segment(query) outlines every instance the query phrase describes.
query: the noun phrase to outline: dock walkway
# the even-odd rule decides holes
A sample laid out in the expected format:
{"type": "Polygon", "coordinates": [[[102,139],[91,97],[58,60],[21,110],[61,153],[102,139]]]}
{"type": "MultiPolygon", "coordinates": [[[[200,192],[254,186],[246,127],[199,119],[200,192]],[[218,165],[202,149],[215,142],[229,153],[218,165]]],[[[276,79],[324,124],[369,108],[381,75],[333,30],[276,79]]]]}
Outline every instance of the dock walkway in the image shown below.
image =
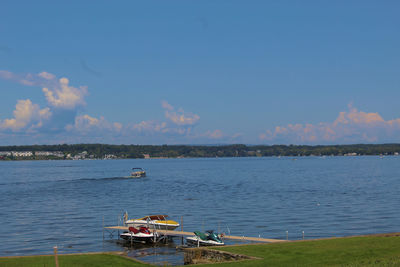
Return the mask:
{"type": "MultiPolygon", "coordinates": [[[[262,242],[272,243],[281,242],[285,242],[286,240],[275,239],[271,239],[258,237],[254,237],[236,236],[224,235],[223,239],[243,240],[247,241],[262,242]]],[[[194,234],[195,233],[191,232],[178,231],[170,230],[150,229],[150,231],[159,233],[160,234],[171,236],[193,236],[194,234]]],[[[110,230],[115,230],[128,231],[128,227],[124,226],[111,226],[107,227],[104,227],[105,229],[110,230]]]]}

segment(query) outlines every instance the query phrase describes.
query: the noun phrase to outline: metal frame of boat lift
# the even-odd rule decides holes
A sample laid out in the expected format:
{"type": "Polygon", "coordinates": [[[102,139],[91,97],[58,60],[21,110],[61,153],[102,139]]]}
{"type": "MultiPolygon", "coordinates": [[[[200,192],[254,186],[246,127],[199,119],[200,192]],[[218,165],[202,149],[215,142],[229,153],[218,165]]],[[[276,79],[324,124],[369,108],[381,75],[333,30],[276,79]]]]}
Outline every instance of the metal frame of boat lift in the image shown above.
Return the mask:
{"type": "MultiPolygon", "coordinates": [[[[155,229],[150,229],[149,226],[149,221],[147,221],[147,228],[154,234],[154,238],[153,242],[156,243],[162,242],[167,243],[169,242],[167,241],[175,236],[181,236],[182,238],[182,245],[183,243],[183,236],[187,235],[191,235],[194,233],[184,232],[183,231],[183,218],[181,215],[181,231],[163,230],[160,225],[153,225],[155,229]],[[172,232],[180,233],[179,235],[173,234],[168,234],[172,232]],[[159,229],[155,228],[159,227],[159,229]]],[[[128,226],[125,225],[121,226],[119,225],[122,220],[124,225],[126,221],[121,218],[118,218],[118,226],[105,226],[104,223],[104,215],[103,217],[103,241],[105,238],[105,234],[104,230],[106,230],[109,234],[110,238],[114,238],[113,237],[116,230],[118,235],[118,241],[120,238],[120,230],[124,231],[128,230],[128,226]]],[[[130,241],[131,245],[136,241],[134,241],[132,237],[130,241]]],[[[166,217],[164,217],[164,221],[167,222],[166,217]]],[[[159,221],[162,221],[158,216],[159,221]]]]}

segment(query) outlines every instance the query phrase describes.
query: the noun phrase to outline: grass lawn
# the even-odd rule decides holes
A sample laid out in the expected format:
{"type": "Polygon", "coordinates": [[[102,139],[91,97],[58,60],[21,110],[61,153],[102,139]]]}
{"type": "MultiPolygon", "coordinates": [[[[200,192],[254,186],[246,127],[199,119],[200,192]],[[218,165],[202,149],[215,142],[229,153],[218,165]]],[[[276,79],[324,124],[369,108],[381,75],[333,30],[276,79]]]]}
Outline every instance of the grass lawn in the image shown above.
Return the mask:
{"type": "MultiPolygon", "coordinates": [[[[262,258],[259,260],[249,260],[237,262],[233,262],[219,263],[215,266],[319,266],[345,266],[349,267],[374,266],[400,266],[400,235],[392,234],[386,235],[343,238],[295,242],[233,246],[222,247],[217,249],[234,253],[247,255],[262,258]]],[[[59,267],[74,266],[149,266],[120,256],[104,253],[98,254],[59,255],[59,267]]],[[[0,266],[21,267],[26,266],[49,267],[55,265],[53,256],[33,256],[31,257],[18,257],[0,258],[0,266]]],[[[199,267],[206,265],[194,265],[199,267]]]]}
{"type": "Polygon", "coordinates": [[[389,236],[380,236],[354,237],[310,241],[281,243],[257,245],[250,245],[229,247],[217,248],[220,250],[262,258],[262,260],[248,261],[220,264],[217,266],[310,266],[400,266],[400,236],[393,235],[389,236]]]}
{"type": "MultiPolygon", "coordinates": [[[[101,267],[106,266],[130,267],[141,266],[149,266],[149,265],[140,263],[130,259],[116,255],[103,253],[99,254],[90,254],[68,255],[58,255],[59,263],[60,267],[75,267],[97,266],[101,267]]],[[[27,266],[32,267],[54,267],[55,263],[54,256],[30,256],[28,257],[18,257],[0,258],[0,266],[9,267],[23,267],[27,266]]]]}

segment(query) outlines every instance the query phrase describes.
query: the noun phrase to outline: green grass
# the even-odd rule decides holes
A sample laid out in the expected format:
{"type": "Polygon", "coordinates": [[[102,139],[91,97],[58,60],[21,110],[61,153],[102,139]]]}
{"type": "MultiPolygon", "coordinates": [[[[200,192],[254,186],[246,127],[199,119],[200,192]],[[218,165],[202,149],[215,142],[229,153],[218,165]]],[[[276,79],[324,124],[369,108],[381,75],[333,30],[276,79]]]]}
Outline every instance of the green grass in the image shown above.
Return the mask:
{"type": "Polygon", "coordinates": [[[227,263],[220,264],[217,266],[317,266],[346,266],[350,267],[355,266],[400,266],[400,237],[396,236],[391,236],[387,237],[381,236],[371,236],[367,237],[358,237],[320,240],[300,242],[277,243],[271,244],[239,246],[218,248],[220,250],[262,258],[261,260],[257,260],[227,263]]]}
{"type": "MultiPolygon", "coordinates": [[[[107,254],[90,254],[68,255],[59,255],[59,267],[79,267],[94,266],[92,267],[101,266],[114,266],[123,267],[127,266],[131,267],[140,266],[150,266],[145,264],[123,257],[117,255],[107,254]]],[[[18,257],[0,258],[0,266],[9,267],[51,267],[55,267],[55,261],[54,256],[30,256],[28,257],[18,257]]]]}
{"type": "MultiPolygon", "coordinates": [[[[261,258],[260,260],[248,260],[237,262],[218,263],[216,266],[320,266],[341,266],[345,267],[378,266],[400,266],[400,236],[392,235],[387,236],[374,236],[343,238],[296,242],[221,247],[219,250],[261,258]]],[[[121,256],[104,253],[98,254],[66,255],[59,255],[59,259],[60,267],[75,266],[147,266],[145,264],[131,260],[121,256]]],[[[53,256],[33,256],[31,257],[20,257],[0,258],[0,266],[12,267],[17,266],[49,267],[55,265],[53,256]]],[[[199,267],[206,265],[194,265],[199,267]]]]}

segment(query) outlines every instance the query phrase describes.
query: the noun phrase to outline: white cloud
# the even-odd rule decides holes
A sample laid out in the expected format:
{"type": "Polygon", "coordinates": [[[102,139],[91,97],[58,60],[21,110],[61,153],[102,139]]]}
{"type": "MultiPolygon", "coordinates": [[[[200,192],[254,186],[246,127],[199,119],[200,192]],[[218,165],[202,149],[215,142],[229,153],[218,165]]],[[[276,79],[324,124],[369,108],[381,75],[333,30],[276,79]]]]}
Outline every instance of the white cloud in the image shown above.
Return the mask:
{"type": "Polygon", "coordinates": [[[14,78],[14,74],[11,72],[3,70],[0,70],[0,78],[10,80],[14,78]]]}
{"type": "Polygon", "coordinates": [[[166,118],[167,118],[174,123],[178,125],[193,125],[197,123],[200,118],[197,114],[189,114],[191,113],[186,114],[166,111],[165,114],[166,118]]]}
{"type": "Polygon", "coordinates": [[[176,112],[173,106],[171,105],[166,101],[162,101],[162,106],[165,110],[165,117],[171,121],[173,123],[180,126],[190,125],[194,125],[199,121],[200,117],[196,114],[189,113],[185,113],[183,109],[181,108],[176,112]]]}
{"type": "Polygon", "coordinates": [[[348,112],[340,112],[336,120],[331,123],[323,122],[316,124],[289,124],[286,126],[278,126],[273,130],[267,130],[259,136],[261,140],[277,143],[292,143],[296,144],[313,143],[346,143],[369,142],[391,142],[400,140],[400,119],[397,119],[385,121],[378,113],[366,113],[350,106],[348,112]]]}
{"type": "Polygon", "coordinates": [[[56,79],[56,76],[50,73],[46,72],[42,72],[38,74],[38,76],[43,78],[47,80],[51,80],[56,79]]]}
{"type": "Polygon", "coordinates": [[[193,126],[197,123],[200,118],[198,115],[184,112],[181,108],[176,113],[174,107],[164,100],[161,103],[162,108],[165,110],[165,116],[167,121],[160,122],[153,120],[143,121],[139,123],[127,127],[125,135],[152,136],[161,140],[168,137],[168,141],[175,142],[175,138],[195,138],[195,134],[193,134],[193,126]]]}
{"type": "Polygon", "coordinates": [[[193,137],[192,133],[193,127],[198,121],[200,118],[198,115],[184,112],[183,109],[180,109],[176,112],[174,107],[164,100],[161,103],[162,108],[165,110],[165,116],[168,121],[158,122],[153,120],[143,121],[139,123],[132,126],[128,127],[128,131],[134,134],[138,134],[142,136],[156,136],[161,139],[164,137],[172,138],[177,137],[193,137]]]}
{"type": "Polygon", "coordinates": [[[158,140],[158,143],[180,144],[187,143],[202,143],[202,144],[216,141],[221,142],[227,142],[231,141],[234,142],[241,138],[242,134],[237,134],[233,136],[226,135],[219,129],[211,131],[207,131],[203,133],[199,133],[194,130],[194,127],[200,118],[198,115],[185,112],[184,110],[180,108],[175,113],[175,108],[166,101],[162,101],[161,105],[165,111],[165,116],[167,120],[161,122],[153,120],[143,121],[124,128],[124,136],[130,137],[134,140],[151,140],[146,142],[154,143],[154,140],[158,140]]]}
{"type": "Polygon", "coordinates": [[[4,70],[0,70],[0,78],[17,82],[24,85],[29,86],[40,86],[47,100],[50,105],[56,108],[69,109],[73,109],[79,106],[85,105],[84,97],[87,95],[88,91],[86,86],[72,87],[74,86],[69,85],[69,80],[64,77],[59,79],[53,74],[44,71],[40,73],[36,74],[17,74],[4,70]]]}
{"type": "Polygon", "coordinates": [[[162,107],[167,110],[172,110],[175,108],[166,101],[164,99],[162,102],[162,107]]]}
{"type": "Polygon", "coordinates": [[[76,116],[74,124],[70,124],[66,126],[66,130],[69,131],[75,131],[75,132],[84,134],[93,133],[100,134],[106,132],[110,132],[119,133],[123,127],[121,123],[116,122],[112,123],[107,121],[104,117],[97,118],[89,116],[89,115],[85,114],[85,115],[76,116]]]}
{"type": "Polygon", "coordinates": [[[19,100],[16,105],[16,108],[13,113],[15,118],[10,119],[6,119],[0,123],[0,129],[9,129],[15,132],[20,131],[27,128],[30,130],[42,127],[44,121],[48,121],[52,114],[49,108],[40,109],[39,105],[33,103],[28,99],[26,100],[19,100]]]}
{"type": "Polygon", "coordinates": [[[0,78],[7,80],[9,80],[29,86],[46,86],[48,85],[50,80],[54,79],[55,77],[54,75],[46,72],[44,72],[37,74],[28,73],[26,74],[19,74],[4,70],[0,70],[0,78]],[[54,78],[49,78],[52,76],[54,78]]]}
{"type": "Polygon", "coordinates": [[[85,105],[84,97],[87,93],[87,87],[83,86],[77,88],[69,85],[69,80],[66,78],[59,79],[59,86],[50,89],[46,88],[46,87],[42,89],[44,93],[49,104],[55,107],[69,109],[73,109],[77,106],[85,105]]]}
{"type": "Polygon", "coordinates": [[[80,107],[85,105],[85,97],[88,93],[87,87],[83,86],[75,87],[71,85],[69,79],[63,77],[59,79],[53,74],[45,71],[35,74],[18,74],[4,70],[0,70],[0,78],[16,82],[24,85],[41,87],[49,106],[43,109],[29,100],[19,100],[14,111],[14,118],[0,120],[0,131],[10,130],[18,133],[19,136],[35,133],[35,137],[39,137],[46,142],[51,142],[55,140],[69,140],[69,142],[79,142],[83,140],[87,142],[103,140],[125,140],[146,140],[151,143],[205,143],[209,140],[222,140],[230,137],[223,134],[221,130],[208,131],[204,133],[195,132],[194,128],[200,120],[200,116],[189,112],[185,112],[182,108],[176,109],[166,101],[161,102],[165,117],[164,121],[159,122],[154,120],[142,121],[140,123],[123,125],[117,122],[110,122],[103,117],[93,117],[87,114],[79,115],[80,107]]]}

